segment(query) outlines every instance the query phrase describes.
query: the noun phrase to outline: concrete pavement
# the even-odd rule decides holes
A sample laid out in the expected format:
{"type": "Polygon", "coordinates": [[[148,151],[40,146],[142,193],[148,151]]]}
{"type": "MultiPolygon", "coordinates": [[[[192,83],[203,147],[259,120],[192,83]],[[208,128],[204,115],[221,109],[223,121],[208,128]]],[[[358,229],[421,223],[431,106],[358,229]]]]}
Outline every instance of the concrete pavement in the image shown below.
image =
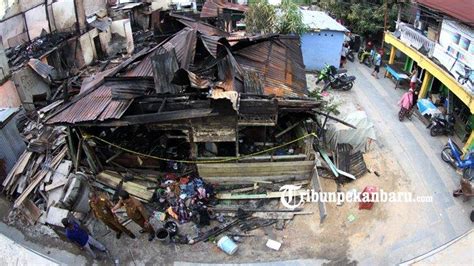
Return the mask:
{"type": "MultiPolygon", "coordinates": [[[[406,173],[415,194],[420,195],[433,195],[433,202],[424,204],[422,208],[413,219],[419,222],[406,225],[407,238],[400,238],[388,246],[385,254],[373,254],[353,258],[363,264],[379,263],[399,263],[424,253],[451,240],[472,228],[472,223],[469,219],[469,214],[473,207],[472,201],[466,202],[452,197],[452,191],[458,186],[460,176],[440,158],[440,152],[447,141],[447,137],[431,137],[424,124],[416,118],[402,122],[398,120],[398,101],[405,90],[397,89],[392,81],[379,73],[380,79],[376,79],[369,74],[372,70],[363,65],[356,63],[351,63],[346,66],[350,74],[355,75],[357,79],[352,92],[356,95],[358,101],[374,122],[378,133],[378,139],[379,145],[386,146],[401,167],[406,173]]],[[[396,223],[396,221],[386,221],[390,223],[396,223]]]]}

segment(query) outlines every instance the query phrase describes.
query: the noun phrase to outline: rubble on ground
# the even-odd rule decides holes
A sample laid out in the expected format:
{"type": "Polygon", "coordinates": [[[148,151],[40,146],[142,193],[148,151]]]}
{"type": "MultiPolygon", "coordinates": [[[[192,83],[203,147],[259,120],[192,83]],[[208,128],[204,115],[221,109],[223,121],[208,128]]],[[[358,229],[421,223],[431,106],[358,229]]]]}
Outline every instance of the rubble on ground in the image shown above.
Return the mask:
{"type": "MultiPolygon", "coordinates": [[[[86,224],[93,218],[89,215],[88,192],[94,190],[104,192],[116,203],[118,191],[125,190],[145,204],[151,215],[155,229],[166,227],[172,242],[182,244],[194,244],[226,235],[239,242],[257,228],[270,226],[282,231],[295,216],[313,214],[301,208],[288,209],[279,203],[284,185],[300,186],[301,190],[312,189],[321,191],[319,176],[325,171],[342,183],[363,175],[366,170],[361,153],[351,153],[352,147],[338,145],[331,160],[323,148],[327,119],[337,119],[322,111],[323,102],[309,96],[298,37],[273,34],[253,36],[232,35],[222,29],[193,18],[173,13],[166,15],[162,27],[173,25],[174,32],[161,35],[150,29],[133,32],[133,49],[130,53],[130,41],[118,50],[111,46],[108,57],[95,60],[94,65],[81,62],[61,67],[38,60],[44,52],[52,49],[63,55],[59,48],[78,36],[60,35],[47,35],[7,52],[11,65],[26,64],[49,83],[51,90],[44,101],[35,102],[22,132],[27,148],[2,184],[4,194],[13,201],[13,211],[31,224],[42,223],[58,229],[62,218],[71,214],[86,224]]],[[[101,34],[114,22],[98,15],[88,23],[101,34]]],[[[279,250],[281,243],[269,240],[267,247],[279,250]]],[[[123,212],[118,216],[123,224],[131,222],[123,212]]],[[[326,216],[323,203],[320,207],[321,221],[326,216]]],[[[76,56],[65,61],[75,61],[76,56]]]]}

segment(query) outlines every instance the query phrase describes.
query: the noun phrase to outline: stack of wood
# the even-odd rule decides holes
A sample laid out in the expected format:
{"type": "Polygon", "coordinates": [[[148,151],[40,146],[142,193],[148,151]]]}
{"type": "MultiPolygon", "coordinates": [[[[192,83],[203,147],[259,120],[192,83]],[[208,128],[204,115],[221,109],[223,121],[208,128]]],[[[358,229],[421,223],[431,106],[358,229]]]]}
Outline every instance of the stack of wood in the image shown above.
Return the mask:
{"type": "Polygon", "coordinates": [[[48,201],[49,193],[64,186],[72,164],[68,161],[63,161],[67,152],[67,148],[65,144],[65,137],[64,128],[60,127],[51,128],[31,121],[27,123],[22,135],[28,143],[27,149],[21,155],[2,183],[3,189],[3,193],[9,198],[16,198],[12,208],[21,210],[29,222],[36,223],[42,214],[53,202],[48,201]]]}
{"type": "Polygon", "coordinates": [[[122,182],[123,178],[123,174],[116,172],[107,170],[99,173],[96,177],[96,181],[112,189],[113,193],[119,187],[127,192],[131,195],[144,202],[150,202],[153,196],[154,191],[146,188],[149,187],[156,187],[156,180],[147,180],[143,178],[136,176],[131,177],[133,180],[122,182]]]}

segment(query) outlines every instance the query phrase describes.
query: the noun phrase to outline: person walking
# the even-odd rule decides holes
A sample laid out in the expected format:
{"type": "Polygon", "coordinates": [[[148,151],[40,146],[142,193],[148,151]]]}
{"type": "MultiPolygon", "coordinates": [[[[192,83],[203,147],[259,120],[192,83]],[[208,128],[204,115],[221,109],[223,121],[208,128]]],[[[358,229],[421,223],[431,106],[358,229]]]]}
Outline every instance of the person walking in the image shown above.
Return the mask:
{"type": "Polygon", "coordinates": [[[119,239],[122,233],[125,233],[133,239],[137,237],[128,229],[119,222],[116,215],[112,211],[113,206],[111,202],[102,194],[100,195],[95,192],[91,192],[88,197],[90,197],[89,202],[90,207],[95,217],[111,229],[116,232],[116,238],[119,239]]]}
{"type": "Polygon", "coordinates": [[[96,240],[79,226],[75,221],[71,221],[67,218],[63,218],[61,221],[65,228],[66,237],[73,242],[79,245],[81,248],[86,249],[89,254],[95,259],[97,256],[91,247],[94,247],[102,252],[106,252],[107,250],[104,245],[96,240]]]}
{"type": "Polygon", "coordinates": [[[149,223],[149,218],[150,216],[143,206],[143,204],[136,199],[131,197],[127,191],[121,190],[119,193],[119,201],[112,210],[114,213],[123,206],[125,207],[128,217],[140,226],[142,229],[140,233],[148,232],[149,236],[148,240],[151,241],[154,239],[155,235],[154,229],[152,227],[149,223]]]}
{"type": "Polygon", "coordinates": [[[379,78],[378,76],[379,70],[380,72],[380,67],[382,63],[382,57],[380,53],[378,51],[374,56],[374,69],[372,73],[370,74],[373,76],[377,79],[379,78]]]}

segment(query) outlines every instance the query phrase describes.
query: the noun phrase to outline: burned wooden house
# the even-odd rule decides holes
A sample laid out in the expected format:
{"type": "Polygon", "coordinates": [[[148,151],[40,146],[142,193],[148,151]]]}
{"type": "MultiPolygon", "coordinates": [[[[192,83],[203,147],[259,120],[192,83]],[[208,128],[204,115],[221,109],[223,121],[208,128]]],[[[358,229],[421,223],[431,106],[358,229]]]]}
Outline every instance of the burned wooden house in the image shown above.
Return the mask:
{"type": "Polygon", "coordinates": [[[79,94],[45,117],[46,124],[67,126],[69,155],[75,163],[87,165],[96,174],[105,170],[161,173],[170,170],[195,168],[201,177],[212,183],[244,184],[265,181],[279,181],[309,179],[314,166],[313,136],[315,115],[314,109],[320,106],[319,102],[307,96],[307,88],[299,37],[276,35],[244,37],[236,37],[204,23],[183,17],[177,17],[183,28],[156,46],[143,49],[118,65],[84,80],[79,94]]]}

